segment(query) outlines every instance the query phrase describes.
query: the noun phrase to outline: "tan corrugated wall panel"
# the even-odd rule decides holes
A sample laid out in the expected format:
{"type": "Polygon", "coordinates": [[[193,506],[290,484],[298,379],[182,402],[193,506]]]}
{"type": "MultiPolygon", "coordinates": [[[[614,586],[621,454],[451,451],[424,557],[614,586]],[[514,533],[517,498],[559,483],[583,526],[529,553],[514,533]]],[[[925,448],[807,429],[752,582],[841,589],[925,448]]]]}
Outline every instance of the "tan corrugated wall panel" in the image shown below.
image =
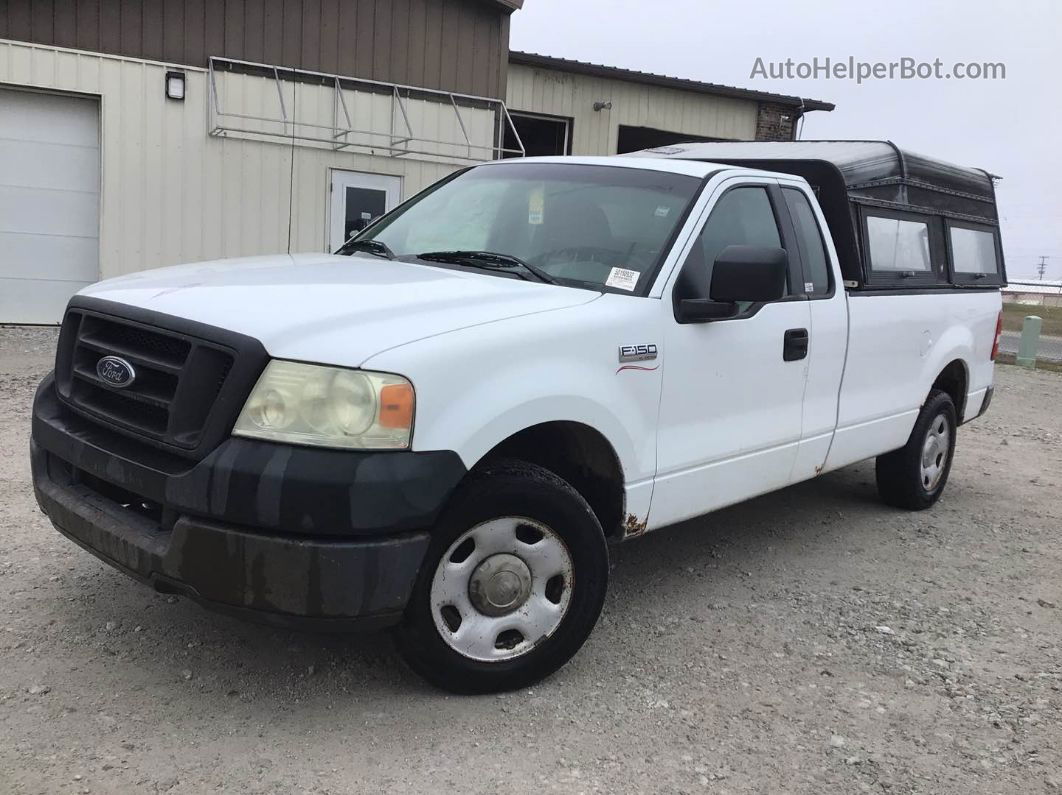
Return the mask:
{"type": "Polygon", "coordinates": [[[507,105],[512,112],[522,111],[574,118],[572,155],[603,155],[616,153],[619,125],[650,127],[698,136],[751,140],[755,137],[757,105],[754,101],[712,95],[538,68],[511,63],[508,73],[507,105]],[[594,102],[612,101],[612,110],[593,111],[594,102]]]}
{"type": "MultiPolygon", "coordinates": [[[[287,250],[292,147],[283,143],[208,136],[206,71],[187,70],[187,99],[183,102],[167,100],[164,91],[165,64],[0,41],[0,83],[101,97],[102,161],[100,260],[104,278],[153,267],[207,259],[272,253],[287,250]]],[[[402,197],[408,197],[455,170],[455,163],[413,160],[295,146],[292,251],[325,251],[327,247],[329,168],[397,175],[403,179],[402,197]]],[[[275,112],[275,84],[262,78],[240,76],[239,89],[227,97],[240,109],[264,115],[275,112]]],[[[331,93],[328,89],[300,86],[300,97],[331,119],[331,93]]],[[[473,134],[489,141],[493,128],[473,112],[465,118],[473,134]]],[[[456,123],[437,107],[433,130],[453,136],[456,123]]]]}

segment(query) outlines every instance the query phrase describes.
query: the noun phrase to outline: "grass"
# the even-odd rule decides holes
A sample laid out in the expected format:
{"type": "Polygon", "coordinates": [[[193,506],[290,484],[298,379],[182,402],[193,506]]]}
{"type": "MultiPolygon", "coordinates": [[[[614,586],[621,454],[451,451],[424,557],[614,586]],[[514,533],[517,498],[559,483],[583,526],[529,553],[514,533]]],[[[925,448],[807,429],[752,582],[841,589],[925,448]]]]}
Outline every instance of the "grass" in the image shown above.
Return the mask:
{"type": "Polygon", "coordinates": [[[1062,307],[1035,306],[1007,303],[1003,304],[1003,324],[1005,330],[1021,332],[1024,316],[1033,315],[1043,318],[1041,333],[1045,335],[1062,336],[1062,307]]]}

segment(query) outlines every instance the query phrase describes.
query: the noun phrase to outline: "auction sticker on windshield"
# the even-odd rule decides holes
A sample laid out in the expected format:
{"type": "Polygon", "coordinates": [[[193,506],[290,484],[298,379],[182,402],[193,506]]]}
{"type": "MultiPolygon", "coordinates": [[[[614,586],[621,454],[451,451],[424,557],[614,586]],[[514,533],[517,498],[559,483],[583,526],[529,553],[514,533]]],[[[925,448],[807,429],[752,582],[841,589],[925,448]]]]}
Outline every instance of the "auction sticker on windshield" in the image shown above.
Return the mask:
{"type": "Polygon", "coordinates": [[[639,271],[613,267],[605,283],[605,286],[630,291],[634,291],[636,287],[640,273],[639,271]]]}

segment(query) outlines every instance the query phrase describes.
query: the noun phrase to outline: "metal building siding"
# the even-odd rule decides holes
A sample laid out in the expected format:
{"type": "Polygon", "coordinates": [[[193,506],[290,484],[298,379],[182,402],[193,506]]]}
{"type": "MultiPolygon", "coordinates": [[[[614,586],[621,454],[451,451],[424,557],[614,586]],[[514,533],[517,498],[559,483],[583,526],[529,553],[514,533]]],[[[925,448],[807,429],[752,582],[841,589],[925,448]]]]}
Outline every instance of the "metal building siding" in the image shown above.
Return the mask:
{"type": "Polygon", "coordinates": [[[509,12],[499,4],[471,0],[68,0],[6,0],[0,4],[0,38],[203,67],[211,55],[498,98],[502,97],[508,52],[509,12]]]}
{"type": "Polygon", "coordinates": [[[619,125],[650,127],[698,136],[743,140],[755,139],[758,104],[754,101],[699,93],[515,64],[509,64],[506,103],[511,112],[523,111],[569,117],[574,119],[572,155],[601,155],[616,153],[619,125]],[[612,110],[593,111],[593,104],[612,101],[612,110]]]}
{"type": "MultiPolygon", "coordinates": [[[[165,64],[0,41],[0,83],[99,97],[101,121],[101,179],[100,270],[103,278],[154,267],[214,258],[274,253],[288,249],[289,179],[294,172],[292,203],[292,251],[326,250],[329,168],[397,175],[403,179],[402,193],[405,198],[452,172],[454,164],[339,152],[327,148],[295,147],[292,170],[292,147],[280,143],[208,136],[206,71],[197,69],[187,71],[187,98],[183,103],[167,100],[164,93],[165,64]]],[[[233,75],[239,90],[229,94],[241,109],[264,115],[276,98],[274,82],[260,78],[233,75]]],[[[324,89],[301,86],[318,106],[318,112],[331,114],[331,99],[314,93],[324,89]]],[[[433,120],[437,131],[453,134],[444,115],[433,120]]]]}

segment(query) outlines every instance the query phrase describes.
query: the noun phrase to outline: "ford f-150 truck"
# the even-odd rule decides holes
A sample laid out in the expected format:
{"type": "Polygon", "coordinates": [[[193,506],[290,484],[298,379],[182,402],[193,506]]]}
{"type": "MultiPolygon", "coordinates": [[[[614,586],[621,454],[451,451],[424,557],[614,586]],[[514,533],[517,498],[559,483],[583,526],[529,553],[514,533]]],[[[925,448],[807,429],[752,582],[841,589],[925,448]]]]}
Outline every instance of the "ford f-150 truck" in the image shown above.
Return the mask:
{"type": "Polygon", "coordinates": [[[496,161],[459,171],[378,219],[333,254],[264,257],[146,271],[92,285],[71,300],[62,325],[54,370],[36,392],[30,449],[37,502],[60,532],[113,566],[158,588],[237,614],[317,629],[395,626],[398,647],[411,666],[434,684],[459,692],[482,692],[522,687],[560,668],[588,638],[603,605],[609,573],[608,542],[629,539],[874,456],[882,500],[901,509],[928,509],[946,488],[959,426],[987,410],[992,394],[1004,272],[992,175],[904,152],[888,142],[799,142],[780,144],[706,143],[666,147],[630,156],[496,161]]]}

